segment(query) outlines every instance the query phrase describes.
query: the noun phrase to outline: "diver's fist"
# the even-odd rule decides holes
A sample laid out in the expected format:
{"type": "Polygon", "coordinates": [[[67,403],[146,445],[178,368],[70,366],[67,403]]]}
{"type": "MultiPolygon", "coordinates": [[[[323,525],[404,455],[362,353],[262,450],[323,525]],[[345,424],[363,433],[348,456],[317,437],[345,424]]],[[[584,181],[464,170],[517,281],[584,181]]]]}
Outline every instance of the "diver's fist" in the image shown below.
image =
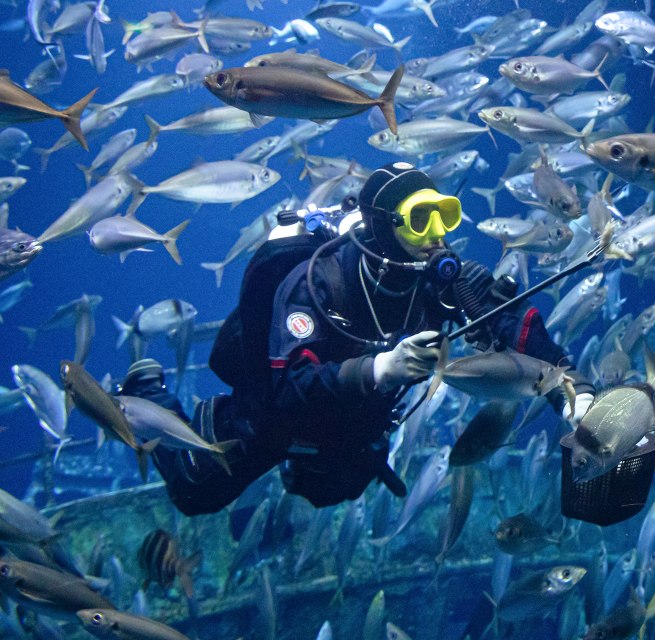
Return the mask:
{"type": "Polygon", "coordinates": [[[393,350],[380,353],[375,357],[373,371],[376,389],[382,393],[390,391],[402,385],[415,382],[430,375],[434,369],[439,359],[439,347],[441,339],[441,334],[435,331],[424,331],[402,340],[393,350]]]}

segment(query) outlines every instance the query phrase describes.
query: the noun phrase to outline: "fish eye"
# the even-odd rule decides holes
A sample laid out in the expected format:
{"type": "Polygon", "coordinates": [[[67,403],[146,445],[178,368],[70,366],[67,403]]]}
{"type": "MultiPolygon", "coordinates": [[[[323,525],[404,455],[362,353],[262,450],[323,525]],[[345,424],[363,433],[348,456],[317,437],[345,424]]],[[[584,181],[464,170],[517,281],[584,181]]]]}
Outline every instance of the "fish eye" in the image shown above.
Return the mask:
{"type": "Polygon", "coordinates": [[[23,242],[20,242],[15,245],[14,246],[14,250],[20,252],[24,252],[27,248],[27,244],[23,242]]]}
{"type": "Polygon", "coordinates": [[[258,66],[263,67],[267,66],[268,64],[269,63],[265,60],[261,60],[258,62],[258,66]]]}
{"type": "Polygon", "coordinates": [[[261,174],[261,177],[262,181],[267,182],[270,180],[271,176],[270,171],[266,170],[263,170],[261,174]]]}
{"type": "Polygon", "coordinates": [[[610,155],[615,159],[621,159],[625,152],[625,148],[621,143],[616,143],[610,146],[610,155]]]}
{"type": "Polygon", "coordinates": [[[103,620],[103,615],[98,612],[94,614],[92,618],[92,622],[94,625],[98,625],[102,624],[103,620]]]}
{"type": "Polygon", "coordinates": [[[522,71],[523,67],[522,63],[520,62],[516,62],[513,66],[514,70],[518,72],[522,71]]]}
{"type": "Polygon", "coordinates": [[[499,110],[494,111],[493,116],[494,119],[497,120],[501,120],[503,116],[503,111],[499,109],[499,110]]]}
{"type": "Polygon", "coordinates": [[[218,73],[216,76],[216,84],[218,87],[222,87],[225,83],[227,80],[227,74],[223,73],[218,73]]]}
{"type": "Polygon", "coordinates": [[[378,135],[378,140],[382,143],[386,143],[388,140],[388,135],[384,132],[383,132],[378,135]]]}
{"type": "Polygon", "coordinates": [[[571,573],[569,569],[564,569],[562,572],[562,577],[566,579],[568,579],[571,575],[571,573]]]}
{"type": "Polygon", "coordinates": [[[0,573],[3,577],[7,577],[10,575],[11,571],[9,565],[5,564],[1,564],[3,565],[0,565],[0,573]]]}

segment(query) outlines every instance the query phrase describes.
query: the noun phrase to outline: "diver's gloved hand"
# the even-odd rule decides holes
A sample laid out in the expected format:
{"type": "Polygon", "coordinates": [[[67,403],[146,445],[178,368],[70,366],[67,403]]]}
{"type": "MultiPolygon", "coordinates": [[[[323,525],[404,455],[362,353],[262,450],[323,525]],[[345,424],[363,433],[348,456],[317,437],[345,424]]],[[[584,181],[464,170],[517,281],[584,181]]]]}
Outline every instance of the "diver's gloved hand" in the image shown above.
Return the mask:
{"type": "Polygon", "coordinates": [[[439,347],[441,340],[441,334],[435,331],[424,331],[404,339],[391,351],[383,352],[377,355],[374,360],[373,373],[376,389],[383,394],[402,385],[412,383],[428,376],[434,369],[439,359],[439,347]]]}
{"type": "Polygon", "coordinates": [[[576,395],[574,409],[572,413],[570,403],[566,403],[562,410],[562,417],[568,420],[576,428],[588,410],[594,399],[594,396],[590,393],[584,392],[576,395]]]}

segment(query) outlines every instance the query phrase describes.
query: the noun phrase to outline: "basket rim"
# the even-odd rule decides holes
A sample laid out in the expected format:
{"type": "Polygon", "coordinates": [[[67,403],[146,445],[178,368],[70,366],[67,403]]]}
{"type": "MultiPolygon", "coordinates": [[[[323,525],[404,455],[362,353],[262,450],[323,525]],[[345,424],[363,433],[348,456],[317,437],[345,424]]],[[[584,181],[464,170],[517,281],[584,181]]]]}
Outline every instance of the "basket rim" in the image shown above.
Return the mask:
{"type": "MultiPolygon", "coordinates": [[[[647,442],[640,446],[635,445],[622,459],[623,460],[629,459],[655,451],[655,433],[649,432],[643,437],[647,439],[647,442]]],[[[572,450],[572,442],[575,438],[575,430],[561,437],[559,442],[561,446],[572,450]]]]}

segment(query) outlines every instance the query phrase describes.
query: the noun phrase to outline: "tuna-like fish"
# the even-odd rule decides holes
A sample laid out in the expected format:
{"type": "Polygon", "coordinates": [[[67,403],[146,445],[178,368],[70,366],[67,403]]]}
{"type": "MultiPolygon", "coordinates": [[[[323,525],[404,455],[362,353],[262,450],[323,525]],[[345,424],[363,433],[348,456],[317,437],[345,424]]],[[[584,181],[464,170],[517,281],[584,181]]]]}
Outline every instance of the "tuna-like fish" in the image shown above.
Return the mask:
{"type": "Polygon", "coordinates": [[[230,470],[224,454],[241,441],[233,440],[213,443],[209,443],[198,435],[183,421],[173,412],[147,399],[129,396],[118,396],[117,398],[135,435],[145,441],[158,438],[162,446],[172,448],[187,450],[203,450],[212,453],[229,474],[230,470]]]}
{"type": "Polygon", "coordinates": [[[272,169],[256,164],[225,160],[200,164],[169,178],[154,186],[141,185],[140,191],[134,198],[128,210],[128,216],[136,211],[147,195],[154,193],[171,199],[199,203],[238,203],[255,196],[277,183],[281,175],[272,169]]]}
{"type": "Polygon", "coordinates": [[[598,68],[590,72],[562,58],[536,55],[511,59],[499,66],[499,73],[508,78],[519,88],[525,91],[544,95],[558,93],[565,93],[570,94],[593,78],[597,78],[609,92],[609,88],[600,74],[600,68],[604,61],[599,64],[598,68]]]}
{"type": "Polygon", "coordinates": [[[62,360],[60,370],[66,394],[67,407],[77,406],[80,411],[98,424],[106,435],[119,440],[136,451],[141,476],[145,480],[147,476],[147,454],[152,451],[159,441],[155,440],[142,445],[138,443],[124,414],[117,399],[107,394],[91,375],[79,364],[66,360],[62,360]]]}
{"type": "Polygon", "coordinates": [[[3,558],[0,562],[0,591],[26,608],[57,619],[74,620],[77,610],[96,607],[111,609],[115,608],[111,602],[91,589],[85,580],[70,574],[25,561],[3,558]]]}
{"type": "Polygon", "coordinates": [[[112,638],[116,640],[135,639],[162,640],[189,640],[187,636],[167,625],[149,618],[109,609],[95,608],[77,610],[77,616],[82,623],[84,629],[94,636],[101,638],[112,638]]]}
{"type": "Polygon", "coordinates": [[[401,65],[394,72],[379,98],[372,98],[358,90],[329,77],[297,69],[277,67],[238,67],[226,69],[205,78],[204,84],[207,89],[225,103],[253,113],[253,121],[257,124],[257,115],[263,115],[320,120],[352,116],[375,106],[380,107],[391,131],[396,134],[397,128],[394,106],[394,98],[405,68],[401,65]]]}
{"type": "Polygon", "coordinates": [[[531,516],[525,513],[520,513],[504,520],[498,525],[495,531],[495,539],[498,546],[503,552],[513,555],[529,555],[549,545],[557,542],[542,525],[531,516]]]}

